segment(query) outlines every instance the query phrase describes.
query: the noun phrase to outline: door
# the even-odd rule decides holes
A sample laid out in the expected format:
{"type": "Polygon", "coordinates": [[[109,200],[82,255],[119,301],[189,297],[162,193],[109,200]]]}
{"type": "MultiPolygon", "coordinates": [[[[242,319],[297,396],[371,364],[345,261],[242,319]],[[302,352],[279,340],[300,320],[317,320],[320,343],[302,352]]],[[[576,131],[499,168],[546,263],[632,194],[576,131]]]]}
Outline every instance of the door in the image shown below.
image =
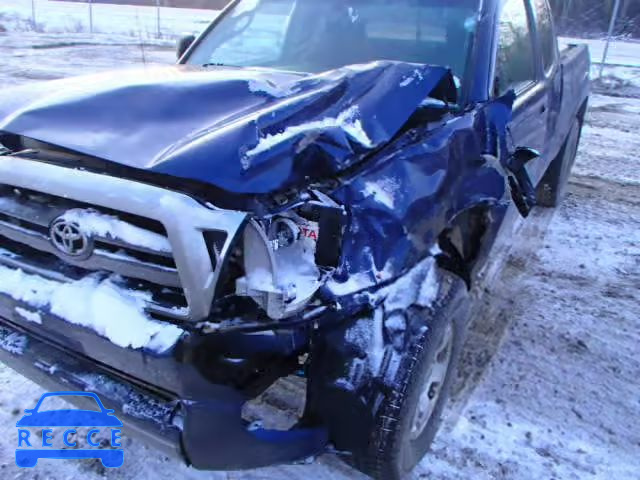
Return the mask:
{"type": "Polygon", "coordinates": [[[563,74],[559,59],[560,58],[557,39],[553,22],[552,12],[548,0],[532,0],[533,5],[537,39],[542,65],[542,77],[548,94],[548,111],[547,134],[545,156],[548,163],[555,158],[564,142],[566,132],[562,133],[558,131],[557,125],[562,106],[563,86],[563,74]]]}
{"type": "MultiPolygon", "coordinates": [[[[499,23],[499,38],[496,65],[496,94],[502,95],[511,89],[515,90],[517,97],[514,105],[513,118],[510,129],[511,133],[510,147],[528,147],[537,150],[544,157],[546,152],[549,112],[549,98],[545,82],[541,81],[539,59],[534,41],[532,13],[529,9],[529,0],[505,0],[499,23]]],[[[544,168],[545,162],[544,158],[533,161],[526,167],[535,185],[544,168]]]]}

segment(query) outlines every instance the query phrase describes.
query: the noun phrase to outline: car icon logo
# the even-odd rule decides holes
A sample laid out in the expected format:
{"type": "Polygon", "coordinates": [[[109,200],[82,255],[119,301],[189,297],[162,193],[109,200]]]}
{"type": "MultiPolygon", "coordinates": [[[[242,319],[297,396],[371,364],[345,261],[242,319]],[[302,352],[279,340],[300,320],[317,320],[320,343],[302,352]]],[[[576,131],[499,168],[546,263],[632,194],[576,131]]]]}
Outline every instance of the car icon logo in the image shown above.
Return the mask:
{"type": "Polygon", "coordinates": [[[96,394],[88,392],[54,392],[43,394],[34,408],[25,410],[25,415],[15,424],[18,429],[18,447],[16,451],[16,466],[26,468],[35,467],[39,458],[56,459],[100,459],[103,465],[108,468],[116,468],[122,466],[124,459],[124,453],[120,443],[122,422],[114,415],[114,410],[106,409],[96,394]],[[46,410],[42,404],[52,397],[80,397],[93,406],[95,401],[96,410],[68,409],[46,410]],[[70,437],[78,434],[78,428],[89,428],[86,437],[86,442],[89,448],[77,448],[77,441],[70,443],[70,437]],[[105,430],[110,430],[111,448],[104,448],[101,442],[96,441],[95,436],[102,432],[101,427],[105,430]],[[65,446],[71,448],[54,448],[53,441],[54,435],[62,437],[65,446]],[[41,439],[32,433],[32,429],[42,429],[41,449],[39,444],[41,439]],[[69,427],[61,434],[53,431],[60,427],[69,427]]]}

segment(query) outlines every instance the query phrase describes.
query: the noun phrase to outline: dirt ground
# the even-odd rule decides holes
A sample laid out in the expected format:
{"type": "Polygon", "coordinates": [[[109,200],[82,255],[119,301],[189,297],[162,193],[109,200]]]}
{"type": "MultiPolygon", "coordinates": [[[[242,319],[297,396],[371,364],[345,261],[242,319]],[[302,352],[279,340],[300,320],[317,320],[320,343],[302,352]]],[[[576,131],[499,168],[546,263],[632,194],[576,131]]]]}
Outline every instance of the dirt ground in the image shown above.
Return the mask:
{"type": "MultiPolygon", "coordinates": [[[[505,265],[489,278],[471,332],[456,392],[432,451],[415,471],[415,478],[450,479],[640,479],[640,354],[640,169],[637,162],[640,145],[640,89],[617,84],[610,92],[601,88],[593,95],[582,143],[566,199],[558,211],[538,210],[517,232],[505,265]]],[[[125,463],[122,468],[108,471],[95,461],[40,461],[35,470],[15,467],[16,421],[39,397],[44,390],[0,365],[0,478],[61,480],[69,478],[156,479],[322,479],[365,478],[332,455],[325,455],[311,464],[274,467],[247,472],[196,472],[128,437],[125,430],[125,463]]],[[[129,41],[109,40],[108,44],[92,45],[83,37],[66,36],[62,44],[58,36],[0,34],[0,54],[3,59],[0,86],[5,87],[142,62],[172,62],[174,53],[165,47],[141,47],[129,41]]]]}

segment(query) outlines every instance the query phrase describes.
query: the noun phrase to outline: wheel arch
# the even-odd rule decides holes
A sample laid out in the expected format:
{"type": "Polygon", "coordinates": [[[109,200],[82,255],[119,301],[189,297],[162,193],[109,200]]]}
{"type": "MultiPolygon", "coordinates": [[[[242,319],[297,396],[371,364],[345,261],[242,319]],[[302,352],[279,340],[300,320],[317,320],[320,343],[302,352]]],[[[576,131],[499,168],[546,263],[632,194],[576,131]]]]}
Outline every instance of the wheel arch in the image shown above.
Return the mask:
{"type": "Polygon", "coordinates": [[[473,286],[474,273],[487,257],[491,245],[497,234],[497,229],[500,223],[494,218],[504,213],[504,208],[497,209],[495,202],[486,201],[472,205],[456,214],[449,224],[438,236],[438,245],[442,252],[438,257],[438,263],[440,267],[460,277],[465,283],[469,290],[473,286]]]}

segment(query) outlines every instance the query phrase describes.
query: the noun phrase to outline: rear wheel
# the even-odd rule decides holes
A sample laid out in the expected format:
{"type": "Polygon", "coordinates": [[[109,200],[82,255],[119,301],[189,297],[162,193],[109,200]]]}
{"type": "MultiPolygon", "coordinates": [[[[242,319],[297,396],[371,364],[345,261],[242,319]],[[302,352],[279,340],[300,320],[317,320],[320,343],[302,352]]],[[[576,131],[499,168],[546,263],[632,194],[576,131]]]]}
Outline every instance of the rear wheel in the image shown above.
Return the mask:
{"type": "Polygon", "coordinates": [[[558,155],[549,166],[537,189],[536,196],[538,205],[551,208],[556,207],[560,204],[564,195],[570,174],[572,168],[576,157],[580,139],[582,126],[580,120],[576,118],[571,127],[564,146],[558,155]]]}

